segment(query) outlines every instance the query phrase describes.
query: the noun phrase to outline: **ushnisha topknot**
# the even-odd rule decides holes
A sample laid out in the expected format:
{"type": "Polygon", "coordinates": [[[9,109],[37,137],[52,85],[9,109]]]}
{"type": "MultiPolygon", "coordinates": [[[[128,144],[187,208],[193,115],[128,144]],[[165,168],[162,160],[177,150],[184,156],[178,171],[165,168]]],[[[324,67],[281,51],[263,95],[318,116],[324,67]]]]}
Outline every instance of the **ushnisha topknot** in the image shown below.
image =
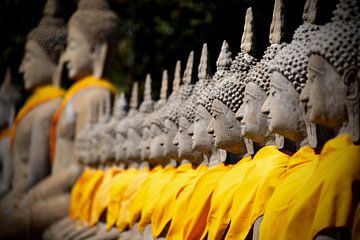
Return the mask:
{"type": "Polygon", "coordinates": [[[316,54],[321,56],[334,66],[340,75],[342,75],[348,67],[353,66],[360,67],[360,56],[359,52],[360,36],[360,20],[359,1],[355,0],[341,0],[336,9],[333,16],[332,21],[323,26],[314,37],[311,45],[309,54],[316,54]]]}
{"type": "Polygon", "coordinates": [[[180,89],[176,100],[171,102],[167,107],[166,112],[163,116],[163,120],[168,119],[178,125],[179,122],[180,112],[182,105],[190,96],[194,88],[194,84],[191,84],[192,74],[193,69],[194,53],[192,50],[189,55],[186,67],[183,78],[183,83],[180,87],[180,89]]]}
{"type": "Polygon", "coordinates": [[[252,68],[250,70],[246,76],[245,79],[245,84],[252,82],[256,83],[267,95],[269,94],[270,86],[270,63],[274,58],[277,52],[278,52],[287,44],[283,43],[280,44],[276,43],[274,43],[276,44],[271,44],[266,50],[260,62],[259,62],[252,68]]]}
{"type": "Polygon", "coordinates": [[[270,72],[276,71],[280,73],[292,83],[296,91],[300,93],[306,83],[307,79],[307,67],[309,58],[310,46],[313,39],[314,34],[318,31],[320,27],[316,25],[308,23],[304,23],[295,31],[292,42],[286,46],[277,53],[273,61],[271,61],[271,67],[270,72]]]}
{"type": "Polygon", "coordinates": [[[148,73],[146,76],[144,92],[144,98],[139,108],[139,112],[144,113],[149,113],[153,111],[154,109],[154,102],[152,99],[152,91],[151,82],[152,82],[150,73],[149,75],[148,73]]]}
{"type": "Polygon", "coordinates": [[[211,79],[210,66],[208,54],[207,44],[203,44],[203,45],[199,66],[198,76],[199,80],[196,83],[193,91],[192,94],[186,101],[181,109],[181,115],[191,122],[193,122],[194,121],[198,97],[199,97],[209,84],[211,79]]]}
{"type": "Polygon", "coordinates": [[[66,42],[67,32],[65,23],[62,17],[63,10],[57,0],[48,0],[46,4],[43,17],[36,28],[32,29],[27,36],[27,40],[34,40],[44,49],[46,53],[56,65],[61,54],[65,48],[66,42]]]}
{"type": "Polygon", "coordinates": [[[105,42],[114,43],[118,40],[119,24],[119,20],[116,14],[112,11],[110,9],[108,2],[105,0],[81,0],[78,5],[78,9],[71,17],[69,23],[69,27],[75,27],[81,31],[86,37],[92,47],[96,44],[105,42]]]}

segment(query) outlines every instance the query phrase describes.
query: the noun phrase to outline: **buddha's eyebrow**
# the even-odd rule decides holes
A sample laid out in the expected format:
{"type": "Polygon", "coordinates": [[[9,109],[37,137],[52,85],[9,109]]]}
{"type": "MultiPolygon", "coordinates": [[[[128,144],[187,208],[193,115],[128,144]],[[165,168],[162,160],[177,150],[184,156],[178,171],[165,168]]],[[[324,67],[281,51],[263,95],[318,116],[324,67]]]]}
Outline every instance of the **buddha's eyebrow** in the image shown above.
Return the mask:
{"type": "Polygon", "coordinates": [[[318,74],[323,74],[324,72],[325,71],[321,69],[310,65],[309,67],[308,65],[308,68],[315,72],[320,73],[318,74]]]}

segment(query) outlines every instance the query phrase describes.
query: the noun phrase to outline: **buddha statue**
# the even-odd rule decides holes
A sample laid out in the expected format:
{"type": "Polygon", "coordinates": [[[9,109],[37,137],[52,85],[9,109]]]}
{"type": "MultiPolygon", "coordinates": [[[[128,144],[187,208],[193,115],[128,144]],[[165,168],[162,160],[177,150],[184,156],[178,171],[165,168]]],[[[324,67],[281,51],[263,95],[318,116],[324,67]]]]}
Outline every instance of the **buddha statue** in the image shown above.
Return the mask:
{"type": "MultiPolygon", "coordinates": [[[[206,87],[207,83],[206,79],[203,79],[196,82],[194,86],[191,94],[188,98],[182,105],[184,105],[180,109],[179,122],[179,126],[178,131],[175,137],[173,143],[177,146],[178,150],[178,157],[181,159],[185,159],[189,161],[196,166],[203,162],[204,160],[202,153],[198,151],[192,149],[191,135],[188,134],[188,130],[193,123],[195,112],[195,103],[197,95],[206,87]]],[[[191,61],[189,66],[189,61],[183,78],[183,83],[191,82],[192,76],[193,62],[191,61]]],[[[201,59],[201,64],[206,64],[208,63],[206,59],[201,59]]],[[[202,58],[207,57],[208,56],[202,56],[202,58]]],[[[204,71],[207,71],[205,66],[204,71]]]]}
{"type": "Polygon", "coordinates": [[[68,44],[62,60],[66,64],[70,78],[76,81],[68,92],[67,98],[62,104],[54,116],[53,122],[51,139],[52,153],[54,160],[53,172],[57,172],[71,164],[73,152],[73,140],[76,135],[87,122],[86,113],[89,109],[86,104],[89,99],[97,98],[99,102],[108,100],[114,92],[112,85],[106,81],[101,80],[102,77],[106,77],[111,69],[110,62],[116,46],[118,38],[118,18],[115,13],[111,11],[107,1],[89,0],[83,0],[79,2],[77,11],[72,15],[69,22],[68,39],[68,44]]]}
{"type": "Polygon", "coordinates": [[[245,19],[245,23],[243,37],[241,45],[242,50],[241,50],[233,61],[231,59],[231,53],[228,49],[228,44],[224,41],[217,65],[221,65],[225,72],[225,74],[220,82],[211,93],[210,96],[212,103],[211,111],[213,118],[209,125],[209,133],[213,133],[215,137],[215,147],[222,149],[237,155],[246,152],[245,144],[241,134],[241,128],[240,123],[235,119],[235,114],[242,102],[244,85],[244,78],[249,69],[254,66],[257,60],[244,50],[247,49],[246,45],[253,40],[252,22],[248,11],[245,19]]]}
{"type": "Polygon", "coordinates": [[[127,133],[127,137],[123,146],[124,147],[125,155],[127,161],[140,162],[142,158],[141,157],[141,150],[137,146],[141,140],[141,126],[146,116],[152,112],[154,107],[154,102],[151,95],[152,94],[151,85],[151,78],[150,74],[147,74],[145,82],[144,95],[144,101],[140,104],[139,108],[138,113],[132,116],[132,120],[129,123],[129,127],[127,133]]]}
{"type": "Polygon", "coordinates": [[[0,141],[0,160],[1,164],[0,183],[0,198],[9,191],[11,187],[12,169],[12,163],[10,155],[10,128],[14,120],[16,111],[16,107],[21,99],[20,92],[18,88],[12,83],[12,79],[11,75],[10,68],[8,68],[5,74],[5,78],[1,85],[0,90],[0,141]]]}
{"type": "MultiPolygon", "coordinates": [[[[21,63],[19,70],[23,75],[26,90],[31,91],[32,94],[18,113],[14,122],[10,138],[11,146],[11,156],[13,163],[12,189],[1,202],[1,215],[6,219],[8,219],[8,223],[2,224],[1,235],[10,237],[13,234],[24,234],[30,230],[30,218],[25,217],[24,220],[17,220],[19,214],[24,211],[24,204],[20,207],[19,202],[25,199],[25,194],[50,173],[50,166],[48,146],[48,140],[51,122],[51,117],[59,105],[61,98],[64,94],[63,90],[52,85],[52,76],[55,70],[61,51],[65,48],[66,33],[64,21],[61,18],[62,10],[56,1],[48,1],[45,7],[44,16],[37,27],[30,31],[28,35],[25,50],[25,54],[21,63]],[[19,223],[15,226],[12,222],[13,220],[19,223]]],[[[35,223],[31,223],[35,232],[38,230],[35,223]]]]}
{"type": "Polygon", "coordinates": [[[123,118],[116,124],[115,129],[115,137],[114,148],[113,148],[115,160],[118,163],[126,163],[126,154],[125,150],[124,145],[127,135],[127,130],[128,130],[131,119],[137,112],[138,104],[138,84],[136,81],[133,85],[131,94],[130,103],[130,107],[129,111],[125,117],[123,118]]]}
{"type": "Polygon", "coordinates": [[[306,118],[312,122],[332,129],[336,137],[326,142],[320,153],[318,166],[302,189],[304,198],[299,198],[289,219],[288,236],[296,234],[304,229],[311,229],[298,236],[319,239],[350,239],[353,231],[353,239],[357,239],[355,226],[352,225],[355,220],[355,209],[360,205],[357,197],[359,176],[360,171],[359,166],[359,67],[359,20],[360,14],[358,1],[346,0],[341,0],[334,11],[331,21],[323,26],[313,37],[312,43],[309,48],[309,59],[307,63],[308,79],[299,98],[305,106],[306,118]],[[307,209],[311,200],[312,210],[307,209]],[[306,221],[298,225],[300,218],[306,221]],[[316,200],[310,196],[318,195],[316,200]],[[342,199],[341,204],[337,199],[342,199]]]}
{"type": "Polygon", "coordinates": [[[142,139],[139,148],[141,152],[141,157],[142,161],[146,161],[150,163],[150,165],[155,166],[165,159],[164,152],[164,144],[161,143],[162,139],[162,126],[157,124],[159,122],[152,119],[156,119],[159,117],[159,113],[166,103],[167,97],[168,81],[168,77],[167,70],[163,70],[162,81],[160,92],[160,99],[155,103],[154,107],[154,111],[150,114],[148,116],[142,124],[141,129],[141,133],[142,139]],[[152,145],[152,140],[154,142],[152,145]]]}

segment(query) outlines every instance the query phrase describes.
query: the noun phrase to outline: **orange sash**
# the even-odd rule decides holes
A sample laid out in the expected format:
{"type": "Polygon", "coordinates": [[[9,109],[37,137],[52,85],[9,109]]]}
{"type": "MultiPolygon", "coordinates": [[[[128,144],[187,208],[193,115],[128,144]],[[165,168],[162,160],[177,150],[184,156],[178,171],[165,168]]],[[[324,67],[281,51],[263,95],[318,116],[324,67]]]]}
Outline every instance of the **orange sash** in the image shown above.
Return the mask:
{"type": "Polygon", "coordinates": [[[58,87],[50,85],[48,85],[37,88],[34,92],[28,99],[18,113],[16,117],[12,127],[10,131],[10,143],[12,147],[14,141],[16,130],[16,129],[25,116],[32,110],[38,106],[44,103],[54,99],[62,97],[65,94],[64,90],[58,87]]]}
{"type": "Polygon", "coordinates": [[[115,94],[115,89],[113,85],[109,82],[105,80],[95,78],[94,76],[88,76],[72,85],[68,91],[66,93],[63,100],[54,115],[52,119],[52,123],[50,131],[50,157],[53,162],[53,160],[55,155],[56,139],[56,130],[58,122],[61,116],[63,111],[66,107],[68,103],[72,100],[72,98],[82,90],[94,87],[98,87],[103,88],[108,90],[113,94],[115,94]]]}
{"type": "Polygon", "coordinates": [[[10,136],[10,129],[6,128],[5,128],[1,130],[0,133],[0,140],[10,136]]]}

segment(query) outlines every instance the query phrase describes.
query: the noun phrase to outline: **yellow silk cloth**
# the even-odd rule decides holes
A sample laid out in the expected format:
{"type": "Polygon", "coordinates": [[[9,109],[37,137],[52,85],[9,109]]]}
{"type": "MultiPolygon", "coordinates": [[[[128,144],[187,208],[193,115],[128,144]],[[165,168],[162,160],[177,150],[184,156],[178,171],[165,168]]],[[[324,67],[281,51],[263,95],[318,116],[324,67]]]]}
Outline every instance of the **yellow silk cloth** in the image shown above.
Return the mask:
{"type": "Polygon", "coordinates": [[[57,99],[63,97],[65,92],[63,89],[55,86],[49,85],[44,85],[46,86],[38,87],[28,99],[18,113],[11,129],[10,136],[10,141],[11,145],[13,144],[15,136],[16,130],[18,126],[26,115],[32,110],[38,106],[51,100],[57,99]]]}
{"type": "Polygon", "coordinates": [[[222,178],[214,190],[211,199],[210,206],[210,210],[208,215],[207,222],[205,230],[201,239],[203,239],[208,232],[208,239],[221,239],[224,234],[227,227],[230,221],[230,212],[233,196],[237,185],[242,182],[248,171],[250,171],[253,166],[251,157],[244,157],[229,170],[222,178]]]}
{"type": "Polygon", "coordinates": [[[183,164],[176,168],[176,173],[175,171],[174,177],[164,188],[161,193],[160,199],[157,203],[151,217],[151,224],[153,237],[155,238],[159,236],[165,227],[167,223],[171,221],[172,216],[174,213],[175,206],[175,202],[178,196],[178,194],[185,186],[188,180],[192,177],[194,170],[191,164],[183,164]]]}
{"type": "Polygon", "coordinates": [[[359,195],[360,191],[358,182],[360,181],[360,147],[353,144],[349,135],[343,135],[328,141],[324,146],[320,154],[319,163],[313,174],[306,183],[302,189],[295,202],[294,206],[289,213],[289,223],[286,227],[286,239],[296,238],[299,239],[313,239],[319,231],[329,227],[346,227],[350,230],[353,225],[355,210],[359,203],[359,195]]]}
{"type": "Polygon", "coordinates": [[[118,174],[113,178],[109,192],[110,198],[108,203],[107,210],[106,221],[107,229],[111,229],[112,226],[116,223],[118,215],[120,210],[121,202],[122,201],[124,192],[125,192],[129,185],[138,173],[138,169],[134,168],[130,168],[118,174]]]}
{"type": "Polygon", "coordinates": [[[174,240],[175,239],[182,240],[183,238],[184,221],[185,215],[187,211],[189,202],[194,189],[195,185],[199,179],[208,169],[208,167],[204,165],[200,165],[194,172],[192,176],[186,183],[182,191],[178,193],[178,196],[175,203],[175,207],[172,218],[171,222],[166,238],[174,240]]]}
{"type": "Polygon", "coordinates": [[[132,202],[133,202],[136,195],[140,187],[147,178],[149,176],[150,172],[148,167],[141,167],[138,172],[126,190],[123,194],[123,195],[119,212],[116,223],[117,229],[121,232],[125,230],[126,228],[130,226],[130,216],[129,207],[132,202]]]}
{"type": "Polygon", "coordinates": [[[302,192],[300,191],[309,178],[313,173],[318,163],[319,155],[316,155],[313,149],[307,146],[300,149],[290,158],[286,172],[282,176],[274,192],[268,202],[265,211],[263,220],[260,226],[260,239],[264,240],[269,239],[269,240],[276,239],[284,239],[284,227],[288,220],[288,213],[294,203],[302,192]]]}
{"type": "Polygon", "coordinates": [[[253,158],[252,163],[255,165],[242,182],[237,185],[233,199],[230,215],[231,222],[230,227],[225,239],[245,239],[252,226],[256,219],[264,214],[265,208],[268,200],[271,196],[279,180],[281,175],[285,173],[288,164],[289,156],[279,151],[276,146],[265,146],[258,151],[253,158]]]}
{"type": "Polygon", "coordinates": [[[157,178],[157,174],[158,176],[163,170],[162,166],[157,166],[151,170],[149,175],[146,179],[141,185],[139,189],[136,193],[133,200],[130,205],[129,208],[129,215],[130,213],[129,220],[129,226],[132,227],[140,218],[143,205],[146,198],[146,195],[154,178],[157,178]]]}
{"type": "Polygon", "coordinates": [[[104,176],[104,171],[102,170],[95,170],[95,172],[91,177],[88,182],[84,187],[82,190],[82,195],[80,199],[79,200],[79,218],[80,220],[85,222],[90,223],[90,217],[91,209],[94,197],[96,192],[98,188],[101,183],[104,176]]]}
{"type": "Polygon", "coordinates": [[[210,208],[210,203],[212,194],[215,188],[224,175],[231,169],[231,166],[225,166],[224,164],[220,164],[210,169],[199,178],[194,187],[192,194],[188,203],[188,207],[184,220],[183,235],[184,239],[200,239],[205,229],[208,215],[210,208]]]}
{"type": "Polygon", "coordinates": [[[1,130],[0,133],[0,140],[10,136],[10,129],[6,128],[5,128],[1,130]]]}
{"type": "Polygon", "coordinates": [[[53,160],[55,155],[56,139],[56,131],[57,125],[63,111],[66,107],[69,102],[73,99],[73,97],[81,91],[86,89],[95,87],[107,89],[110,93],[115,94],[115,89],[113,85],[109,82],[107,80],[99,79],[98,79],[93,76],[88,76],[73,84],[66,92],[62,101],[56,112],[54,114],[52,119],[52,123],[50,131],[50,156],[51,160],[53,160]]]}
{"type": "Polygon", "coordinates": [[[164,188],[172,179],[175,175],[176,169],[171,166],[166,166],[163,170],[158,172],[158,174],[153,174],[149,177],[151,180],[143,200],[144,202],[141,208],[141,217],[138,226],[139,231],[142,233],[147,224],[151,223],[151,218],[154,211],[156,205],[160,199],[161,193],[164,188]]]}
{"type": "Polygon", "coordinates": [[[71,190],[70,201],[70,211],[69,216],[74,219],[75,218],[79,216],[79,202],[82,196],[82,191],[95,172],[95,170],[90,168],[86,168],[83,172],[81,176],[79,177],[74,185],[71,190]]]}
{"type": "Polygon", "coordinates": [[[106,170],[103,178],[101,183],[96,192],[94,197],[91,209],[90,220],[90,224],[92,225],[96,224],[99,220],[101,215],[107,207],[110,201],[110,194],[109,194],[111,186],[112,186],[112,182],[115,176],[123,171],[124,170],[116,167],[113,167],[106,170]]]}

